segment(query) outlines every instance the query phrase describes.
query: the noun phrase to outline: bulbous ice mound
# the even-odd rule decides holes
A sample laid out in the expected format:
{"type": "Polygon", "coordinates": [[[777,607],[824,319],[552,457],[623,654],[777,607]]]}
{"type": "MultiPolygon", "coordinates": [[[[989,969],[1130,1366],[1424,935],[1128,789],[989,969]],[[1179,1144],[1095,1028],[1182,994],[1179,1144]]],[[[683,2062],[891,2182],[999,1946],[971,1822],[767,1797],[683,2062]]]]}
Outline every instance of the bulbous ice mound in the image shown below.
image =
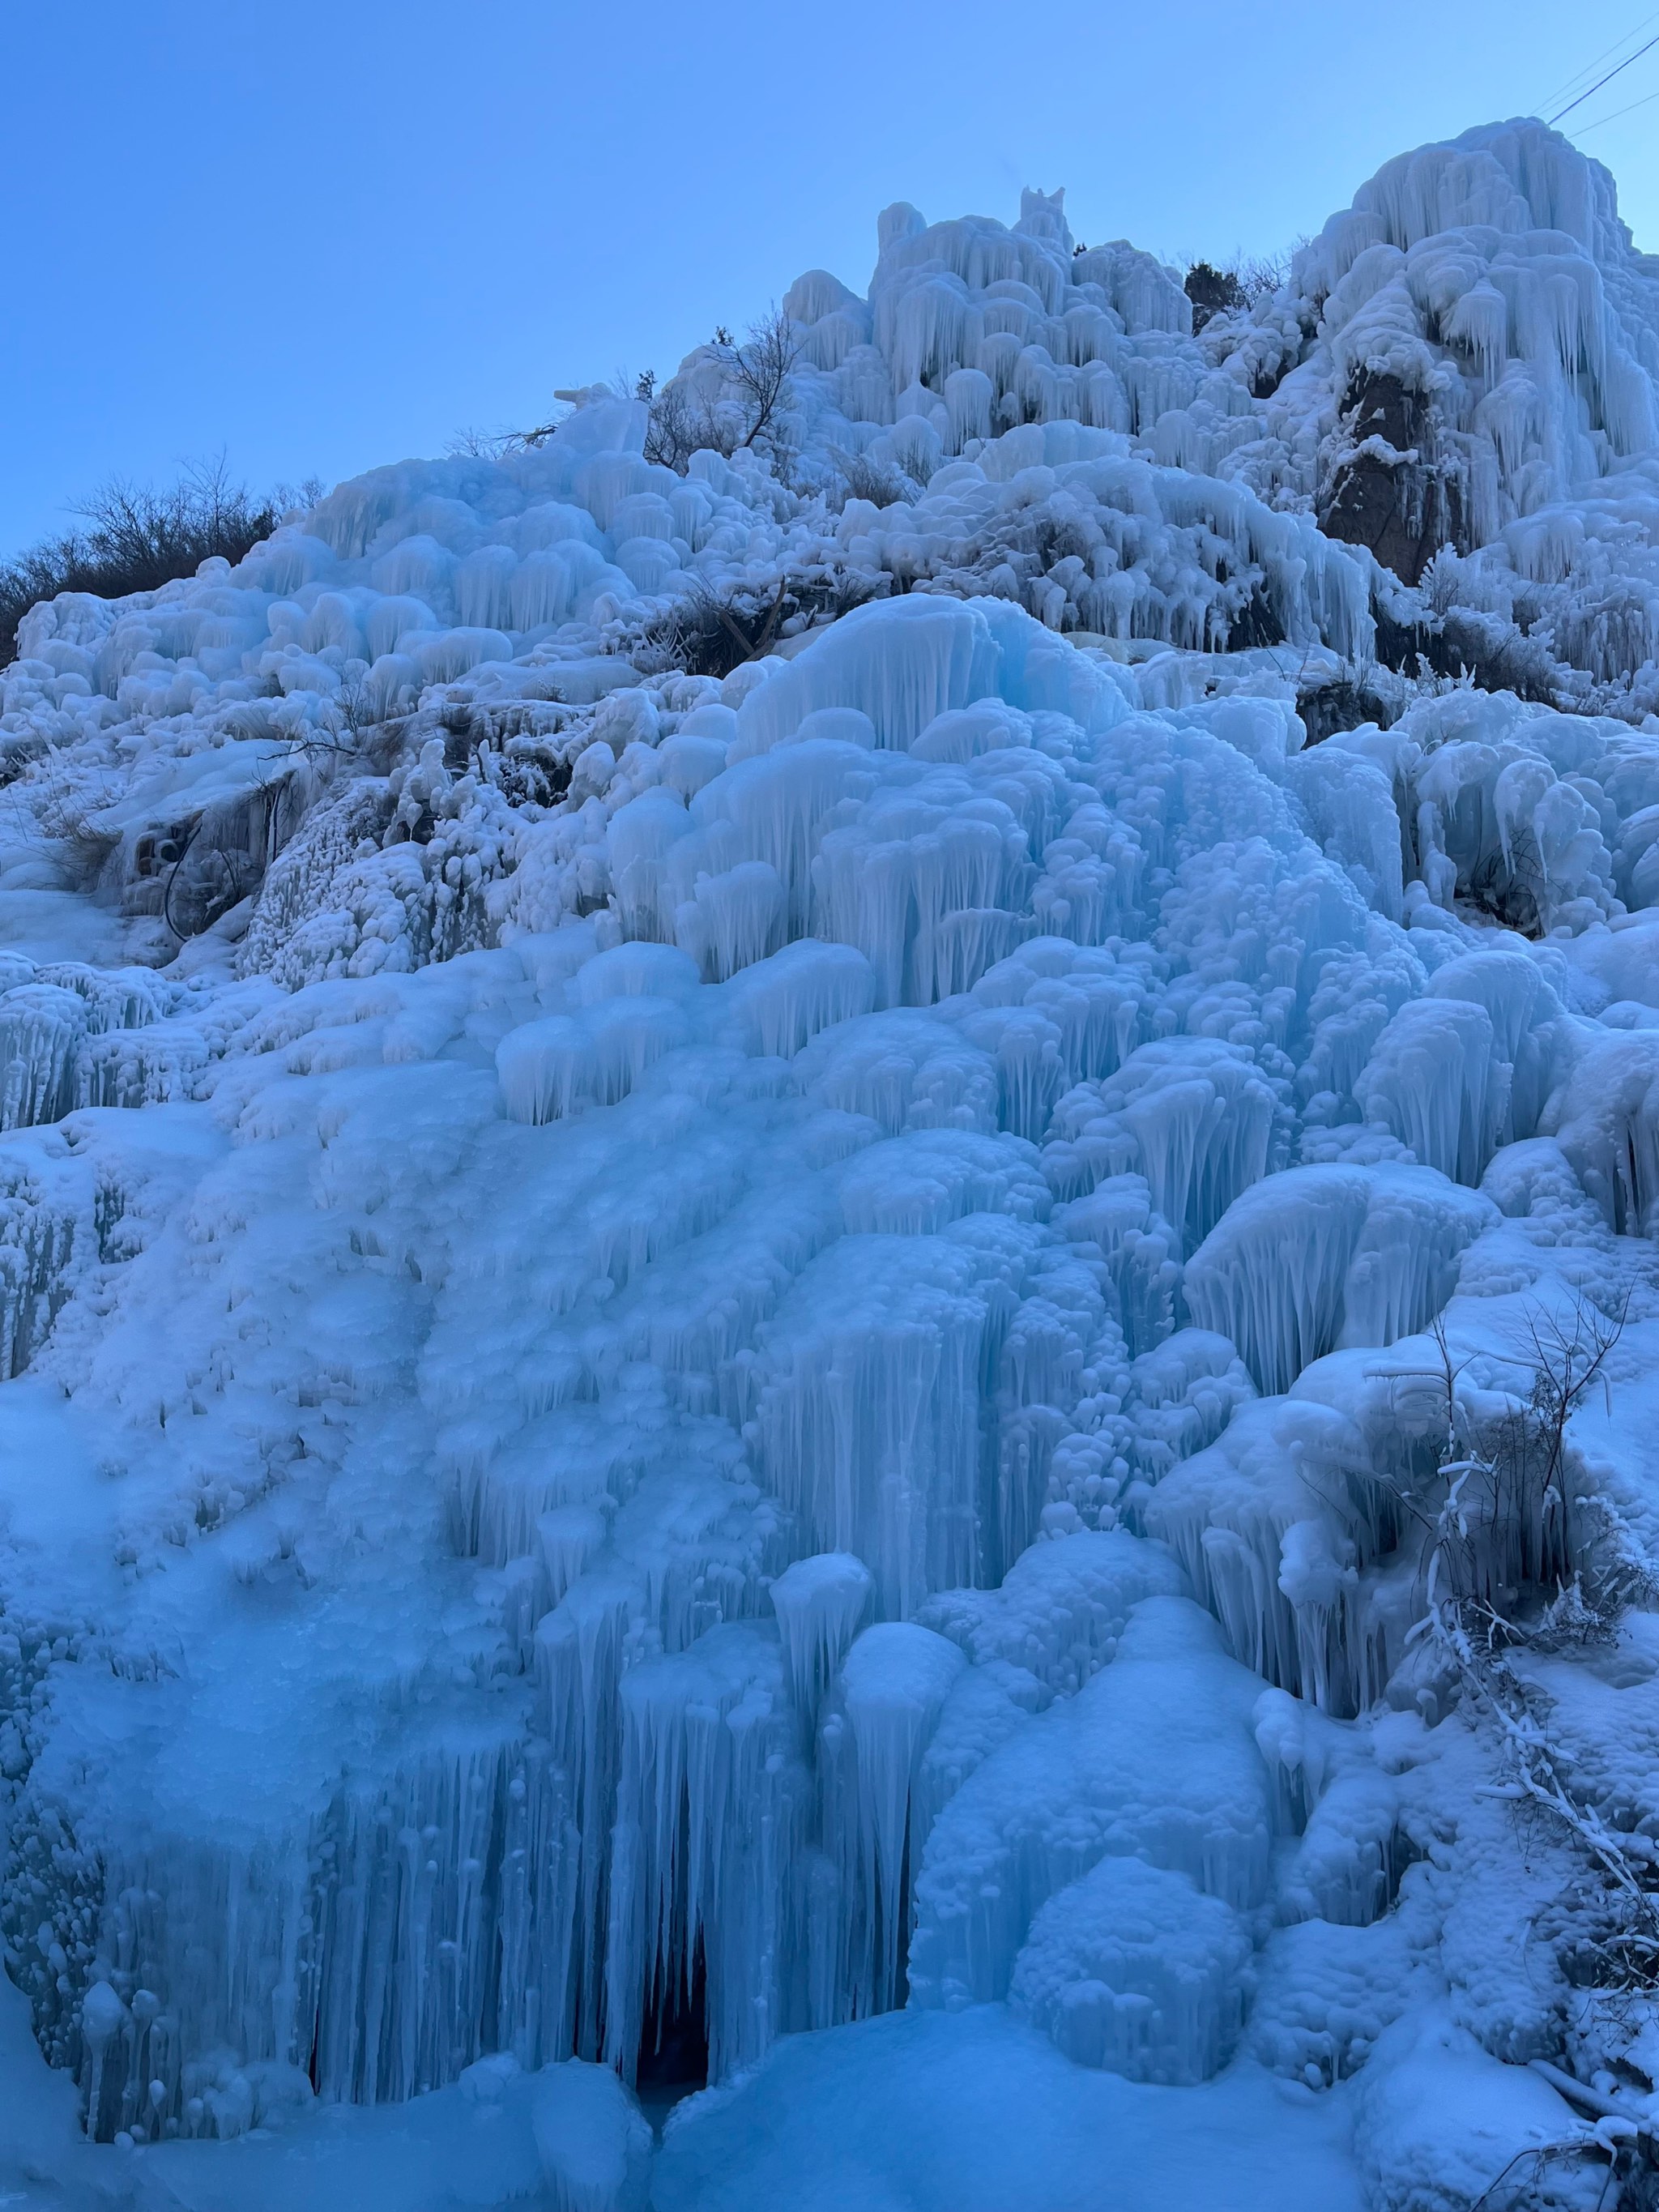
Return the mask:
{"type": "MultiPolygon", "coordinates": [[[[899,2202],[1007,2203],[996,2079],[1028,2083],[1054,2148],[1030,2201],[1073,2202],[1099,2124],[1138,2144],[1123,2202],[1159,2203],[1147,2097],[1200,2145],[1216,2201],[1235,2144],[1265,2173],[1279,2141],[1310,2212],[1424,2162],[1413,2083],[1443,2047],[1474,2087],[1494,2164],[1535,2148],[1543,2081],[1499,2062],[1555,2052],[1567,1984],[1539,1937],[1576,1867],[1553,1832],[1516,1850],[1501,1757],[1479,1727],[1441,1725],[1458,1683],[1423,1609],[1452,1556],[1494,1615],[1559,1625],[1659,1532],[1651,1245],[1659,1196],[1659,743],[1637,723],[1455,686],[1314,745],[1257,618],[1308,655],[1364,648],[1382,603],[1374,561],[1316,527],[1315,442],[1273,428],[1338,417],[1344,332],[1398,313],[1450,439],[1487,435],[1448,380],[1476,374],[1457,304],[1488,285],[1511,317],[1481,374],[1577,391],[1534,459],[1633,486],[1650,283],[1589,164],[1520,125],[1391,167],[1304,256],[1276,300],[1192,331],[1180,284],[1127,246],[1073,254],[1059,201],[1033,197],[1015,230],[890,211],[869,300],[816,276],[789,295],[807,353],[792,401],[801,470],[841,449],[908,474],[901,500],[824,505],[753,453],[648,461],[644,404],[594,400],[527,453],[375,471],[247,557],[119,606],[67,598],[36,611],[5,684],[10,800],[0,873],[0,1729],[7,1961],[100,2148],[16,2132],[52,2096],[0,2097],[0,2157],[87,2193],[123,2136],[185,2203],[234,2133],[252,2191],[307,2168],[348,2202],[380,2122],[309,2111],[413,2100],[410,2141],[449,2146],[417,2186],[499,2198],[735,2204],[813,2159],[768,2101],[799,2079],[857,2121],[857,2172],[899,2202]],[[661,659],[695,592],[830,563],[907,590],[763,645],[725,675],[661,659]],[[1535,1462],[1539,1359],[1595,1338],[1595,1315],[1626,1331],[1535,1462]],[[644,2120],[608,2073],[684,2088],[703,2063],[734,2091],[678,2120],[651,2177],[644,2120]],[[920,2179],[867,2074],[885,2052],[914,2070],[920,2179]],[[1112,648],[1130,634],[1191,646],[1138,669],[1112,648]],[[1582,306],[1571,362],[1538,301],[1582,306]]],[[[1600,1638],[1537,1657],[1599,1818],[1647,1817],[1650,1654],[1598,1615],[1600,1638]]],[[[1544,474],[1491,475],[1519,517],[1544,474]]]]}
{"type": "Polygon", "coordinates": [[[1057,2045],[1079,2064],[1097,2066],[1133,2080],[1189,2085],[1213,2075],[1231,2056],[1242,2028],[1247,1994],[1243,1978],[1254,1948],[1240,1917],[1219,1899],[1205,1897],[1179,1875],[1163,1873],[1134,1858],[1108,1857],[1043,1905],[1015,1967],[1010,1994],[1011,2009],[1045,2028],[1057,2045]]]}

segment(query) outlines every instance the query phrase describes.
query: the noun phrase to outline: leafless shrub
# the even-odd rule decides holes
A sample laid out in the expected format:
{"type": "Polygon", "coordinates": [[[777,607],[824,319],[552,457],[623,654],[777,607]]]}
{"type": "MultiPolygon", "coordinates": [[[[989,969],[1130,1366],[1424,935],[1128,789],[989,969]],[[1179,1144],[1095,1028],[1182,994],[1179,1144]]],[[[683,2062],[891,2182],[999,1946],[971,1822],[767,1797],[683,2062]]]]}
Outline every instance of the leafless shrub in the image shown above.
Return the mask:
{"type": "Polygon", "coordinates": [[[646,459],[684,474],[693,452],[707,450],[729,455],[738,443],[731,423],[722,420],[710,405],[693,402],[680,388],[671,386],[653,400],[643,451],[646,459]]]}
{"type": "Polygon", "coordinates": [[[786,635],[827,624],[883,592],[878,580],[836,571],[781,576],[774,586],[743,588],[721,596],[705,586],[697,586],[651,627],[630,655],[643,672],[657,673],[672,670],[723,678],[749,660],[763,657],[786,635]]]}
{"type": "Polygon", "coordinates": [[[1291,254],[1286,252],[1257,256],[1237,254],[1218,265],[1203,258],[1194,260],[1187,270],[1183,287],[1192,305],[1194,331],[1199,331],[1218,314],[1243,311],[1276,294],[1288,280],[1291,254]]]}
{"type": "Polygon", "coordinates": [[[1228,266],[1250,304],[1275,295],[1289,279],[1292,252],[1289,249],[1267,255],[1237,255],[1228,266]]]}
{"type": "Polygon", "coordinates": [[[471,425],[459,429],[446,441],[444,452],[451,459],[478,459],[497,460],[535,441],[535,434],[508,430],[489,432],[471,425]]]}
{"type": "Polygon", "coordinates": [[[854,498],[865,500],[880,508],[912,499],[920,487],[898,468],[872,458],[868,453],[849,453],[835,447],[831,456],[841,479],[839,506],[854,498]]]}
{"type": "Polygon", "coordinates": [[[1585,1876],[1557,1911],[1558,1953],[1568,1980],[1579,1988],[1650,1996],[1659,1990],[1659,1846],[1639,1830],[1614,1826],[1575,1784],[1572,1764],[1553,1734],[1550,1704],[1518,1663],[1524,1656],[1612,1640],[1626,1606],[1654,1600],[1654,1567],[1607,1506],[1575,1496],[1567,1431],[1572,1411],[1606,1381],[1608,1360],[1625,1328],[1626,1308],[1610,1315],[1579,1296],[1567,1316],[1537,1307],[1525,1320],[1523,1355],[1533,1375],[1528,1394],[1494,1421],[1478,1419],[1458,1389],[1465,1363],[1454,1360],[1443,1325],[1434,1325],[1437,1364],[1419,1373],[1443,1394],[1445,1429],[1436,1458],[1436,1493],[1425,1498],[1398,1489],[1399,1502],[1422,1528],[1425,1613],[1412,1636],[1475,1721],[1493,1729],[1505,1753],[1516,1802],[1544,1818],[1582,1854],[1585,1876]]]}
{"type": "Polygon", "coordinates": [[[780,476],[786,474],[794,458],[781,421],[803,344],[793,323],[775,307],[753,325],[740,343],[721,325],[706,350],[720,372],[724,391],[719,402],[692,397],[678,379],[658,392],[650,376],[637,380],[633,395],[647,400],[651,409],[645,456],[684,473],[693,452],[708,449],[727,456],[744,447],[765,453],[780,476]]]}
{"type": "Polygon", "coordinates": [[[187,465],[173,485],[158,489],[113,477],[70,510],[84,526],[42,542],[0,567],[0,666],[15,657],[17,626],[32,605],[64,591],[83,591],[110,598],[145,591],[194,574],[203,561],[216,555],[234,563],[276,526],[284,510],[320,497],[323,486],[314,479],[297,488],[279,485],[258,496],[231,477],[223,455],[187,465]]]}
{"type": "Polygon", "coordinates": [[[1615,1564],[1579,1524],[1566,1432],[1572,1413],[1606,1376],[1607,1364],[1625,1328],[1626,1310],[1610,1316],[1580,1295],[1574,1299],[1570,1320],[1539,1306],[1525,1317],[1522,1353],[1533,1376],[1528,1393],[1493,1419],[1473,1415],[1457,1388],[1466,1363],[1455,1361],[1442,1320],[1431,1329],[1438,1364],[1424,1374],[1443,1395],[1446,1427],[1437,1467],[1437,1503],[1401,1492],[1401,1502],[1425,1531],[1426,1625],[1438,1635],[1477,1638],[1489,1653],[1523,1636],[1559,1635],[1569,1621],[1604,1625],[1628,1603],[1627,1563],[1615,1564]],[[1524,1631],[1513,1610],[1528,1595],[1554,1592],[1540,1617],[1524,1631]]]}

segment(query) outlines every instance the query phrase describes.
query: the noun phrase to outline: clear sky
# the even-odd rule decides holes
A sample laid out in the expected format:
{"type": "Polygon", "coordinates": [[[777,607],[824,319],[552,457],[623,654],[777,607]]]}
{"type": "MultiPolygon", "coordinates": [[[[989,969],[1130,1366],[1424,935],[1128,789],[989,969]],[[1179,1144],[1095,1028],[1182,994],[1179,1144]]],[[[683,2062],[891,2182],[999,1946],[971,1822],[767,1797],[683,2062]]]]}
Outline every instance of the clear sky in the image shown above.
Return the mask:
{"type": "MultiPolygon", "coordinates": [[[[0,554],[65,522],[65,503],[111,472],[166,477],[180,459],[217,453],[255,486],[439,451],[458,429],[542,420],[554,388],[649,365],[665,372],[718,321],[741,327],[814,264],[865,288],[880,207],[907,198],[933,219],[975,211],[1014,220],[1022,184],[1065,187],[1074,233],[1091,243],[1122,236],[1174,258],[1273,250],[1319,227],[1389,155],[1484,121],[1560,106],[1559,87],[1641,25],[1645,0],[1395,0],[1361,7],[1348,0],[1103,0],[1062,8],[1032,0],[836,0],[830,7],[653,0],[14,0],[5,12],[0,185],[8,220],[0,297],[0,554]]],[[[1659,99],[1581,138],[1614,172],[1638,245],[1659,251],[1659,99]]],[[[1659,90],[1659,47],[1569,119],[1577,129],[1659,90]]]]}

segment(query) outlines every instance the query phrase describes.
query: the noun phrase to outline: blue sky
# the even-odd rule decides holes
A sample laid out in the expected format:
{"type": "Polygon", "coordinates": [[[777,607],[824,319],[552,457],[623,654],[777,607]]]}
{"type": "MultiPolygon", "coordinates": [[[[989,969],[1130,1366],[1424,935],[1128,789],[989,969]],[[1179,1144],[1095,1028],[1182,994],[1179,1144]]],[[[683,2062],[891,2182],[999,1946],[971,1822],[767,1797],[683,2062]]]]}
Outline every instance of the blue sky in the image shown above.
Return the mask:
{"type": "MultiPolygon", "coordinates": [[[[1389,155],[1483,120],[1544,109],[1562,83],[1642,23],[1644,0],[1563,9],[1552,0],[1394,0],[1385,11],[1310,0],[1041,9],[1024,0],[782,5],[394,0],[89,1],[9,10],[0,180],[9,222],[0,295],[0,553],[64,523],[66,503],[112,471],[153,477],[221,448],[248,481],[341,477],[404,454],[438,452],[458,428],[540,420],[554,388],[649,365],[665,371],[717,321],[744,325],[806,267],[823,264],[863,289],[881,206],[907,198],[933,218],[975,211],[1014,219],[1021,184],[1065,185],[1074,233],[1091,242],[1121,235],[1171,256],[1272,250],[1317,227],[1389,155]]],[[[1614,171],[1638,244],[1659,251],[1659,100],[1582,138],[1614,171]]],[[[1659,47],[1571,118],[1582,126],[1659,89],[1659,47]]]]}

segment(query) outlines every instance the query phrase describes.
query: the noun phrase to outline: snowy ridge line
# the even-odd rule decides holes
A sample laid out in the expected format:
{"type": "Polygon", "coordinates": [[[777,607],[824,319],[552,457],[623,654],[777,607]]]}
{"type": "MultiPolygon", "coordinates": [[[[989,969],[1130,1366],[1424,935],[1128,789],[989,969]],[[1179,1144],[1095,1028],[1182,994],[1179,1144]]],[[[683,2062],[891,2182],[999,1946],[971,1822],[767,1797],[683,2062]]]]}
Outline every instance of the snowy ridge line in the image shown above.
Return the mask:
{"type": "MultiPolygon", "coordinates": [[[[1638,713],[1641,625],[1601,629],[1624,712],[1589,714],[1503,690],[1364,675],[1389,715],[1328,728],[1306,675],[1357,688],[1372,624],[1449,619],[1456,574],[1497,573],[1496,538],[1407,584],[1328,531],[1358,454],[1528,545],[1648,465],[1653,283],[1594,169],[1534,125],[1509,125],[1392,164],[1301,258],[1280,295],[1202,330],[1170,272],[1126,246],[1073,254],[1059,201],[1030,194],[1018,228],[889,211],[869,299],[813,276],[785,304],[807,349],[771,448],[647,461],[647,406],[597,396],[529,453],[376,471],[227,569],[118,605],[64,599],[36,611],[7,683],[0,970],[0,1927],[28,2033],[3,2013],[0,2185],[319,2206],[366,2191],[663,2212],[876,2193],[929,2207],[1076,2203],[1110,2140],[1135,2212],[1233,2185],[1319,2209],[1472,2205],[1509,2161],[1538,2203],[1594,2203],[1617,2145],[1583,2129],[1532,2059],[1644,2102],[1659,2090],[1650,1996],[1617,1980],[1609,1912],[1569,1825],[1518,1831],[1496,1698],[1526,1715],[1582,1814],[1646,1868],[1659,1822],[1654,1376],[1659,1370],[1659,748],[1638,713]],[[765,650],[726,670],[670,664],[700,591],[778,616],[765,650]],[[1393,379],[1442,444],[1347,437],[1354,376],[1393,379]],[[884,506],[813,488],[838,452],[906,480],[884,506]],[[642,2116],[703,2078],[656,2142],[642,2116]],[[1597,1389],[1549,1390],[1589,1346],[1597,1389]]],[[[708,354],[681,372],[703,421],[735,404],[708,354]]]]}

